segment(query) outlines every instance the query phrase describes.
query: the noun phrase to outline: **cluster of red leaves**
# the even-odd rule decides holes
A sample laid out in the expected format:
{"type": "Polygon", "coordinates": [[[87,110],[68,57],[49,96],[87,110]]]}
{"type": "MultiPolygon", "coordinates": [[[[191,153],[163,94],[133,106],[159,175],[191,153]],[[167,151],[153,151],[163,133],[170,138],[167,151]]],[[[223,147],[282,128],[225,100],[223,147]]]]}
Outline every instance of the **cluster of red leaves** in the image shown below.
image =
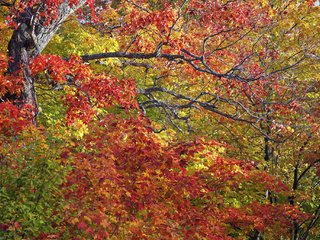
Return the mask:
{"type": "Polygon", "coordinates": [[[6,73],[8,65],[8,57],[4,54],[0,54],[0,133],[7,135],[13,135],[25,128],[25,127],[31,123],[31,116],[32,110],[30,106],[26,105],[21,109],[20,109],[12,103],[4,101],[7,95],[14,94],[18,96],[21,94],[21,90],[23,86],[23,80],[20,76],[16,76],[8,75],[6,73]]]}
{"type": "Polygon", "coordinates": [[[247,231],[248,232],[253,229],[254,229],[260,232],[266,231],[267,232],[271,232],[272,236],[275,237],[283,235],[284,236],[287,234],[289,229],[283,226],[290,226],[293,220],[297,220],[300,221],[308,217],[308,215],[301,212],[295,207],[290,205],[280,205],[262,204],[255,201],[241,208],[232,208],[226,209],[227,212],[225,221],[229,222],[232,225],[247,231]],[[272,229],[269,228],[265,226],[272,226],[272,229]]]}
{"type": "Polygon", "coordinates": [[[3,134],[8,136],[10,135],[14,135],[26,128],[27,126],[31,124],[32,121],[33,111],[32,107],[29,105],[24,105],[22,109],[20,109],[16,106],[11,103],[7,102],[1,102],[0,105],[0,134],[3,134]]]}
{"type": "MultiPolygon", "coordinates": [[[[251,164],[240,161],[213,157],[213,153],[205,150],[217,144],[199,139],[194,141],[165,146],[148,127],[149,123],[144,119],[129,118],[125,119],[109,114],[105,119],[89,126],[91,132],[83,141],[79,141],[76,146],[65,151],[62,155],[66,162],[72,159],[73,168],[64,187],[65,197],[70,203],[65,209],[65,222],[63,229],[68,229],[71,235],[83,239],[91,238],[102,239],[121,236],[130,239],[147,239],[151,237],[169,239],[195,239],[204,237],[210,239],[233,239],[227,235],[233,230],[239,229],[249,234],[251,230],[267,231],[282,229],[281,233],[285,235],[290,229],[290,221],[304,218],[297,209],[284,204],[275,205],[254,202],[242,206],[238,208],[225,204],[225,191],[231,191],[237,194],[239,185],[252,182],[262,187],[257,190],[263,193],[269,186],[263,179],[258,177],[258,172],[251,164]],[[206,168],[192,173],[188,171],[188,165],[194,161],[194,156],[200,153],[204,154],[200,157],[214,158],[214,162],[206,168]]],[[[267,181],[280,191],[285,191],[284,184],[273,178],[268,176],[267,181]]]]}
{"type": "Polygon", "coordinates": [[[6,55],[2,53],[0,53],[0,98],[1,98],[6,94],[14,94],[19,95],[20,93],[20,91],[23,85],[23,79],[18,76],[14,76],[7,74],[6,73],[8,66],[8,59],[6,55]]]}
{"type": "Polygon", "coordinates": [[[87,93],[95,99],[98,107],[107,107],[112,106],[116,104],[120,104],[122,106],[126,109],[133,108],[137,107],[136,103],[134,100],[137,93],[134,79],[120,79],[103,75],[98,75],[90,79],[90,82],[82,84],[81,90],[87,93]]]}
{"type": "Polygon", "coordinates": [[[68,107],[67,112],[67,121],[72,122],[77,118],[81,119],[85,123],[91,120],[96,113],[96,108],[104,108],[119,105],[126,109],[137,108],[137,104],[135,100],[137,93],[135,83],[133,79],[120,79],[103,74],[94,74],[90,67],[82,62],[81,58],[73,56],[69,61],[63,60],[61,57],[53,55],[43,55],[36,58],[31,65],[32,74],[44,73],[53,79],[54,84],[68,85],[74,88],[72,92],[65,95],[64,98],[65,102],[68,107]]]}
{"type": "MultiPolygon", "coordinates": [[[[270,21],[267,16],[264,8],[258,7],[256,1],[234,1],[226,3],[221,2],[212,0],[210,1],[205,1],[193,0],[190,4],[188,10],[189,14],[194,16],[200,18],[199,25],[205,25],[211,27],[215,26],[218,27],[226,27],[231,25],[234,27],[243,27],[251,25],[252,26],[258,24],[257,20],[262,21],[266,24],[270,21]]],[[[217,31],[222,30],[220,29],[216,29],[217,31]]]]}
{"type": "Polygon", "coordinates": [[[79,58],[73,57],[70,62],[71,66],[70,67],[72,73],[74,86],[77,88],[74,94],[67,94],[65,98],[68,107],[67,114],[67,121],[72,122],[75,118],[79,118],[85,122],[88,122],[94,116],[95,112],[94,108],[105,108],[119,105],[125,108],[126,110],[137,107],[137,103],[135,100],[137,93],[135,83],[133,79],[120,79],[103,74],[94,74],[88,66],[83,64],[79,58]]]}
{"type": "Polygon", "coordinates": [[[136,33],[138,29],[139,30],[144,29],[148,26],[153,25],[157,28],[158,32],[159,33],[163,35],[167,35],[174,20],[174,14],[170,8],[168,8],[163,10],[153,11],[149,13],[143,13],[143,14],[135,9],[132,10],[130,14],[130,24],[125,25],[124,31],[126,31],[129,33],[136,33]]]}
{"type": "Polygon", "coordinates": [[[68,62],[64,60],[59,56],[53,55],[40,55],[35,58],[30,66],[33,75],[39,74],[41,72],[45,71],[51,77],[54,82],[59,83],[65,83],[67,74],[71,74],[69,61],[68,62]]]}

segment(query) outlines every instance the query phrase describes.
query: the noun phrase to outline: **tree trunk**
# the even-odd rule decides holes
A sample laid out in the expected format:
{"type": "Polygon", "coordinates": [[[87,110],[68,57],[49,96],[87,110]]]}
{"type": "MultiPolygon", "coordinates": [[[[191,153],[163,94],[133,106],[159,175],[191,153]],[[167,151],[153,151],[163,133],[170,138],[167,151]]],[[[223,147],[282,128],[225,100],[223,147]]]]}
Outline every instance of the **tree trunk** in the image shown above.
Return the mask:
{"type": "Polygon", "coordinates": [[[31,105],[33,109],[33,122],[35,123],[38,112],[38,107],[36,93],[34,83],[29,66],[31,62],[46,46],[65,20],[75,11],[85,4],[86,0],[79,0],[77,5],[69,5],[67,0],[58,7],[58,18],[50,23],[49,25],[42,25],[43,19],[40,17],[40,13],[47,10],[45,3],[41,4],[35,8],[30,7],[25,9],[15,20],[18,26],[18,27],[13,33],[10,41],[8,45],[8,54],[9,60],[8,69],[8,73],[16,76],[21,75],[24,79],[24,85],[20,96],[13,94],[7,94],[4,98],[21,108],[23,106],[27,104],[31,105]]]}
{"type": "Polygon", "coordinates": [[[36,97],[33,78],[31,77],[31,73],[29,67],[30,60],[37,55],[36,47],[32,39],[30,26],[26,23],[21,23],[19,19],[19,28],[15,30],[8,45],[8,52],[9,60],[8,69],[8,73],[17,76],[21,73],[25,81],[24,82],[24,86],[22,92],[20,96],[14,95],[9,95],[5,96],[6,99],[12,102],[19,107],[21,107],[25,104],[30,104],[34,109],[34,120],[38,112],[37,111],[38,107],[36,97]]]}

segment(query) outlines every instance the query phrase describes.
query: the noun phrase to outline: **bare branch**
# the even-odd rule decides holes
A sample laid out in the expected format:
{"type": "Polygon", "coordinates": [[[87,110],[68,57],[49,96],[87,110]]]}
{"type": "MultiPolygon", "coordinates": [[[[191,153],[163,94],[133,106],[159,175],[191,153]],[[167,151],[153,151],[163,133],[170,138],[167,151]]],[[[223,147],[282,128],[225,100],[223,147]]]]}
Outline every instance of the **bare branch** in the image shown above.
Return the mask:
{"type": "Polygon", "coordinates": [[[12,2],[7,1],[3,0],[0,0],[0,6],[8,6],[6,7],[14,6],[16,1],[17,0],[15,0],[12,2]]]}
{"type": "Polygon", "coordinates": [[[137,8],[145,12],[150,13],[150,11],[149,10],[145,8],[140,5],[139,5],[134,2],[130,0],[127,0],[125,1],[131,4],[137,8]]]}

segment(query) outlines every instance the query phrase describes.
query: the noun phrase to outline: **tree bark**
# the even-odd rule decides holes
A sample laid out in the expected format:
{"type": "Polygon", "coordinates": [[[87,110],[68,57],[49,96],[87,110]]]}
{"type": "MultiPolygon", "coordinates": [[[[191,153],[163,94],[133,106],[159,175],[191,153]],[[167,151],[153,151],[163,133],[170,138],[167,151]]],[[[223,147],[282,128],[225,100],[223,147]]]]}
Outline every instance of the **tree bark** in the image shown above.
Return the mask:
{"type": "Polygon", "coordinates": [[[16,76],[21,75],[24,79],[24,84],[21,95],[18,96],[14,94],[7,94],[4,98],[21,108],[26,104],[33,106],[33,120],[34,124],[38,113],[38,106],[35,88],[29,65],[36,56],[40,54],[58,30],[63,22],[75,11],[84,5],[87,0],[79,0],[77,5],[70,5],[67,0],[58,7],[58,18],[47,25],[43,25],[43,19],[39,14],[46,11],[46,5],[43,3],[36,7],[30,7],[26,9],[16,17],[17,28],[13,33],[10,41],[8,45],[8,54],[9,60],[8,69],[8,73],[16,76]]]}

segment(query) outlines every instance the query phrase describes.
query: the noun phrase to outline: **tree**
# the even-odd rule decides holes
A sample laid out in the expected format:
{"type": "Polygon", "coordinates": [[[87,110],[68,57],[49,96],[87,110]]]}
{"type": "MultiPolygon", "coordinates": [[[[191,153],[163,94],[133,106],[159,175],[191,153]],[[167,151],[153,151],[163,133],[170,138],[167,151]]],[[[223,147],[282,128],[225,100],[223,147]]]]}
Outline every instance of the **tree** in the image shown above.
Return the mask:
{"type": "MultiPolygon", "coordinates": [[[[13,146],[11,151],[3,150],[1,161],[7,164],[0,174],[12,174],[12,181],[2,183],[7,201],[12,202],[12,193],[7,193],[14,182],[22,178],[14,174],[17,163],[12,162],[10,155],[26,155],[19,145],[13,145],[11,138],[26,138],[26,132],[34,130],[35,146],[33,159],[43,159],[43,152],[35,150],[44,145],[53,146],[45,168],[56,179],[50,160],[54,158],[54,166],[61,166],[61,175],[67,177],[48,185],[48,196],[39,198],[52,200],[49,210],[56,208],[54,198],[64,195],[64,211],[50,212],[57,220],[53,223],[29,224],[24,217],[13,219],[9,213],[2,219],[3,236],[74,238],[160,238],[190,238],[227,239],[232,238],[275,239],[280,235],[302,240],[317,235],[316,227],[319,221],[319,203],[315,198],[319,191],[319,157],[316,148],[319,139],[318,110],[316,106],[318,98],[318,12],[312,1],[170,1],[89,1],[35,0],[31,1],[0,1],[1,13],[13,30],[8,45],[8,61],[4,53],[0,59],[1,106],[3,110],[1,123],[2,147],[13,146]],[[229,147],[208,141],[208,136],[227,142],[229,147]],[[39,55],[47,45],[46,54],[39,55]],[[292,187],[290,192],[283,182],[292,187]],[[68,17],[70,22],[62,25],[68,17]],[[62,46],[69,42],[69,48],[62,46]]],[[[23,164],[21,171],[23,179],[33,179],[23,164]]],[[[42,167],[35,161],[31,165],[32,173],[42,167]]],[[[22,200],[24,206],[35,202],[31,193],[28,201],[22,200]]],[[[9,27],[3,26],[1,30],[9,34],[9,27]]],[[[29,191],[36,191],[31,180],[29,191]]],[[[46,182],[41,174],[37,180],[46,182]]],[[[15,211],[3,206],[6,212],[15,211]]],[[[32,159],[25,156],[24,161],[32,159]]]]}

